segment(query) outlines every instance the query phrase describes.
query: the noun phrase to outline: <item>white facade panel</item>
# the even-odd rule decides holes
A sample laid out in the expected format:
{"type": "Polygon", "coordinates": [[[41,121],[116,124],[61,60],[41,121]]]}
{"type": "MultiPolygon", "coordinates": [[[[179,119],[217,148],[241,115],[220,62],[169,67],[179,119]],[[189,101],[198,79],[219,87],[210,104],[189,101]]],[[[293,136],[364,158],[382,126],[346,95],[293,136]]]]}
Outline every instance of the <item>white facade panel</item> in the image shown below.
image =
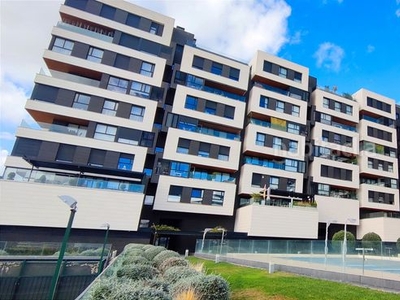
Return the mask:
{"type": "Polygon", "coordinates": [[[194,89],[189,88],[181,85],[177,85],[172,112],[177,114],[184,115],[188,115],[191,117],[213,123],[222,124],[220,125],[241,129],[243,125],[244,120],[245,110],[246,103],[227,98],[219,95],[215,94],[208,93],[200,90],[194,89]],[[204,99],[231,106],[235,108],[234,119],[225,118],[220,116],[213,115],[198,111],[194,110],[186,109],[185,106],[186,96],[188,95],[204,99]]]}
{"type": "Polygon", "coordinates": [[[238,89],[245,91],[248,89],[248,82],[249,66],[243,63],[235,61],[231,59],[206,51],[199,48],[192,47],[185,45],[180,70],[182,71],[199,77],[208,79],[238,89]],[[195,55],[215,62],[235,68],[240,71],[239,79],[238,81],[225,77],[218,75],[192,67],[193,58],[195,55]]]}
{"type": "Polygon", "coordinates": [[[268,237],[291,238],[303,238],[314,239],[318,237],[318,212],[316,208],[294,207],[290,208],[286,207],[266,206],[264,205],[255,204],[238,208],[235,221],[235,232],[242,232],[246,233],[251,237],[268,237]]]}
{"type": "Polygon", "coordinates": [[[236,185],[231,183],[226,183],[222,182],[201,180],[167,176],[160,176],[154,201],[153,210],[170,211],[188,213],[206,214],[217,215],[232,216],[234,208],[235,201],[236,185]],[[224,191],[224,201],[222,206],[214,205],[208,205],[188,203],[178,202],[169,202],[168,198],[170,187],[171,185],[211,190],[220,191],[224,191]]]}
{"type": "Polygon", "coordinates": [[[386,117],[395,120],[396,118],[395,100],[392,99],[365,89],[360,89],[360,90],[353,94],[352,96],[356,99],[359,104],[360,110],[364,110],[374,114],[386,117]],[[367,105],[367,97],[369,97],[380,101],[387,104],[391,105],[391,112],[386,112],[384,111],[367,105]]]}
{"type": "Polygon", "coordinates": [[[67,187],[56,185],[47,185],[36,183],[30,183],[10,181],[0,181],[0,188],[1,192],[0,203],[1,207],[0,214],[0,224],[11,226],[25,226],[46,227],[65,228],[67,224],[70,213],[70,208],[57,197],[60,195],[68,195],[74,198],[77,202],[77,210],[72,227],[78,229],[99,229],[102,224],[109,223],[112,230],[131,231],[136,231],[138,228],[144,194],[119,191],[112,191],[73,187],[67,187]]]}
{"type": "Polygon", "coordinates": [[[368,233],[373,232],[379,235],[384,242],[396,242],[400,236],[400,218],[378,217],[376,218],[372,218],[364,219],[360,220],[360,226],[357,227],[357,239],[362,239],[363,236],[368,233]]]}
{"type": "Polygon", "coordinates": [[[360,187],[357,193],[358,199],[360,199],[360,208],[367,208],[376,210],[393,211],[400,211],[399,194],[399,190],[390,188],[383,186],[364,184],[360,184],[360,187]],[[369,191],[373,191],[378,192],[392,194],[394,195],[394,199],[393,204],[389,204],[376,202],[369,202],[369,191]]]}
{"type": "Polygon", "coordinates": [[[347,219],[353,219],[357,220],[354,224],[358,225],[359,215],[359,201],[355,199],[348,199],[342,198],[330,197],[315,195],[315,200],[317,204],[319,215],[319,223],[328,223],[345,224],[347,219]]]}
{"type": "Polygon", "coordinates": [[[392,128],[366,120],[360,120],[358,127],[358,131],[360,132],[360,140],[362,140],[381,145],[390,147],[395,148],[397,147],[397,138],[396,129],[392,128]],[[375,137],[369,136],[368,133],[368,127],[376,128],[376,129],[385,131],[389,133],[391,133],[392,138],[391,141],[389,141],[375,137]]]}
{"type": "Polygon", "coordinates": [[[299,124],[307,124],[307,102],[305,101],[296,100],[296,99],[269,91],[256,86],[251,89],[248,104],[247,113],[254,112],[267,115],[289,121],[299,124]],[[288,103],[299,106],[299,116],[295,116],[285,113],[276,111],[272,109],[262,108],[259,104],[261,95],[262,96],[273,98],[288,103]]]}
{"type": "Polygon", "coordinates": [[[397,158],[384,155],[371,152],[367,151],[361,151],[359,157],[359,161],[358,161],[360,169],[360,173],[367,173],[376,175],[382,177],[394,178],[398,179],[398,162],[397,158]],[[369,158],[373,159],[377,159],[382,161],[384,162],[388,162],[393,164],[393,172],[376,169],[370,168],[368,166],[368,160],[369,158]]]}
{"type": "Polygon", "coordinates": [[[199,164],[204,165],[211,165],[215,168],[238,170],[240,155],[241,142],[210,136],[172,128],[169,127],[163,155],[163,158],[182,162],[199,164]],[[229,159],[226,161],[214,158],[202,157],[194,155],[179,153],[177,153],[177,149],[179,138],[183,138],[223,146],[230,147],[229,155],[229,159]]]}

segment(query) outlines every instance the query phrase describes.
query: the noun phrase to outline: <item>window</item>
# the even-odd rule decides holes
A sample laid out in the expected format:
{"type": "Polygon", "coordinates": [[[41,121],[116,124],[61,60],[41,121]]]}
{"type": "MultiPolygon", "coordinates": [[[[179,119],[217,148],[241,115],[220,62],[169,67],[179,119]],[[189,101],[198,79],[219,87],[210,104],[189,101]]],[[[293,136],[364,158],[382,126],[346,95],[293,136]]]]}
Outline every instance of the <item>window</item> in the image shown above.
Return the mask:
{"type": "Polygon", "coordinates": [[[155,65],[151,63],[146,62],[142,62],[141,68],[140,70],[140,74],[145,76],[152,77],[153,77],[154,69],[155,65]]]}
{"type": "Polygon", "coordinates": [[[287,69],[283,67],[279,67],[279,76],[286,78],[287,78],[287,69]]]}
{"type": "Polygon", "coordinates": [[[152,34],[158,35],[160,27],[160,25],[154,22],[152,22],[150,28],[149,32],[152,34]]]}
{"type": "Polygon", "coordinates": [[[227,105],[225,105],[224,110],[224,117],[230,119],[234,119],[235,111],[235,107],[227,105]]]}
{"type": "Polygon", "coordinates": [[[266,135],[261,133],[257,133],[256,138],[256,145],[263,146],[265,145],[266,135]]]}
{"type": "Polygon", "coordinates": [[[107,88],[109,90],[125,94],[127,90],[128,84],[128,80],[126,80],[119,78],[110,76],[110,77],[107,88]]]}
{"type": "Polygon", "coordinates": [[[106,151],[104,150],[95,149],[91,149],[90,156],[89,155],[88,165],[92,166],[103,167],[104,162],[106,154],[106,151]]]}
{"type": "Polygon", "coordinates": [[[73,158],[75,153],[76,148],[77,147],[73,145],[61,144],[60,144],[58,149],[56,157],[56,161],[65,162],[73,162],[73,158]]]}
{"type": "Polygon", "coordinates": [[[117,131],[117,127],[105,125],[103,124],[97,124],[94,136],[95,139],[103,140],[108,141],[113,141],[115,140],[115,136],[117,131]]]}
{"type": "Polygon", "coordinates": [[[229,160],[229,156],[230,148],[225,146],[220,146],[219,148],[218,159],[220,160],[227,161],[229,160]]]}
{"type": "Polygon", "coordinates": [[[334,138],[333,142],[337,144],[341,144],[341,135],[339,134],[334,133],[334,138]]]}
{"type": "Polygon", "coordinates": [[[230,68],[229,78],[236,81],[239,81],[240,70],[235,68],[230,67],[232,68],[230,68]]]}
{"type": "Polygon", "coordinates": [[[190,140],[186,139],[180,138],[178,142],[177,150],[177,154],[178,153],[188,154],[189,152],[190,140]]]}
{"type": "Polygon", "coordinates": [[[72,51],[74,44],[74,42],[61,38],[57,37],[53,45],[52,50],[55,52],[61,53],[63,54],[70,55],[72,51]]]}
{"type": "Polygon", "coordinates": [[[153,145],[155,134],[156,133],[150,132],[143,132],[142,135],[140,142],[140,145],[144,147],[152,147],[153,145]]]}
{"type": "Polygon", "coordinates": [[[323,107],[329,109],[329,104],[330,100],[326,98],[323,98],[323,107]]]}
{"type": "Polygon", "coordinates": [[[294,179],[287,179],[287,191],[295,191],[296,180],[294,179]]]}
{"type": "Polygon", "coordinates": [[[323,130],[322,133],[322,141],[327,142],[329,142],[329,132],[325,130],[323,130]]]}
{"type": "Polygon", "coordinates": [[[292,111],[291,115],[294,116],[299,117],[300,107],[296,105],[292,105],[292,111]]]}
{"type": "Polygon", "coordinates": [[[125,154],[121,154],[119,158],[118,165],[118,169],[125,170],[132,170],[133,165],[134,157],[133,155],[125,154]]]}
{"type": "Polygon", "coordinates": [[[136,121],[142,122],[144,117],[145,111],[145,107],[138,106],[134,105],[132,105],[129,119],[136,121]]]}
{"type": "Polygon", "coordinates": [[[279,185],[279,177],[273,177],[271,176],[269,180],[269,185],[270,189],[278,189],[279,185]]]}
{"type": "Polygon", "coordinates": [[[205,107],[205,113],[213,115],[216,115],[217,103],[216,103],[212,101],[208,101],[207,99],[205,107]]]}
{"type": "Polygon", "coordinates": [[[183,188],[181,186],[177,186],[171,185],[170,188],[167,201],[172,202],[180,202],[181,200],[182,192],[183,188]]]}
{"type": "Polygon", "coordinates": [[[105,100],[103,105],[102,114],[113,116],[115,116],[118,108],[118,102],[109,100],[105,100]]]}
{"type": "Polygon", "coordinates": [[[285,169],[286,171],[297,172],[298,168],[298,161],[290,159],[285,159],[285,169]]]}
{"type": "Polygon", "coordinates": [[[288,151],[292,153],[297,153],[298,147],[298,142],[296,141],[291,141],[293,140],[289,141],[289,147],[288,151]]]}
{"type": "Polygon", "coordinates": [[[223,68],[222,64],[214,62],[212,62],[211,71],[211,73],[218,75],[221,75],[222,73],[222,68],[223,68]]]}
{"type": "Polygon", "coordinates": [[[388,165],[388,172],[393,172],[393,165],[394,164],[390,163],[388,165]]]}
{"type": "Polygon", "coordinates": [[[331,116],[327,114],[321,113],[321,123],[331,125],[331,116]]]}
{"type": "Polygon", "coordinates": [[[200,142],[199,150],[198,152],[198,156],[203,157],[209,157],[210,153],[210,150],[211,144],[207,143],[200,142]]]}
{"type": "Polygon", "coordinates": [[[379,162],[378,165],[378,170],[383,171],[383,163],[379,162]]]}
{"type": "Polygon", "coordinates": [[[198,204],[202,204],[203,197],[203,193],[205,191],[201,189],[197,189],[193,188],[191,192],[191,203],[198,204]]]}
{"type": "Polygon", "coordinates": [[[301,133],[300,132],[300,126],[296,124],[290,123],[288,123],[287,126],[287,132],[297,134],[301,133]]]}
{"type": "Polygon", "coordinates": [[[276,110],[277,112],[281,112],[283,113],[284,111],[285,103],[281,101],[276,101],[276,110]]]}
{"type": "Polygon", "coordinates": [[[397,180],[395,179],[391,179],[391,188],[396,188],[397,190],[397,180]]]}
{"type": "Polygon", "coordinates": [[[351,115],[353,114],[353,110],[352,106],[346,105],[346,114],[351,115]]]}
{"type": "Polygon", "coordinates": [[[373,166],[373,160],[372,159],[368,159],[368,168],[371,168],[372,170],[373,166]]]}
{"type": "Polygon", "coordinates": [[[87,126],[80,125],[71,123],[69,123],[67,127],[68,129],[68,134],[79,136],[87,137],[86,136],[87,130],[87,126]]]}
{"type": "Polygon", "coordinates": [[[90,100],[90,96],[88,95],[76,93],[75,96],[74,101],[72,107],[75,108],[85,110],[87,110],[89,105],[90,100]]]}
{"type": "Polygon", "coordinates": [[[298,72],[294,72],[294,81],[297,82],[301,82],[302,80],[302,74],[298,72]]]}
{"type": "Polygon", "coordinates": [[[108,5],[103,4],[100,12],[100,16],[101,16],[108,19],[112,20],[114,19],[115,11],[116,13],[116,8],[113,7],[108,5]]]}
{"type": "Polygon", "coordinates": [[[259,106],[263,108],[268,108],[269,100],[269,98],[264,96],[260,96],[260,101],[259,106]]]}
{"type": "Polygon", "coordinates": [[[335,100],[334,105],[334,110],[338,112],[341,112],[341,103],[340,102],[336,102],[335,100]]]}
{"type": "Polygon", "coordinates": [[[194,56],[193,60],[192,67],[202,70],[204,65],[204,58],[196,56],[194,56]]]}
{"type": "Polygon", "coordinates": [[[213,191],[212,200],[212,205],[218,206],[222,206],[224,201],[224,191],[213,191]]]}
{"type": "Polygon", "coordinates": [[[149,98],[151,89],[150,85],[145,84],[138,82],[133,81],[131,87],[130,91],[130,95],[132,95],[144,98],[149,98]]]}
{"type": "Polygon", "coordinates": [[[98,63],[101,63],[102,58],[104,53],[104,51],[100,49],[92,47],[90,47],[89,50],[87,57],[87,60],[98,63]]]}
{"type": "Polygon", "coordinates": [[[282,139],[277,137],[273,137],[273,143],[272,148],[275,149],[281,150],[282,148],[282,139]]]}
{"type": "Polygon", "coordinates": [[[189,176],[190,165],[186,163],[172,162],[171,162],[169,175],[172,176],[177,177],[181,177],[188,178],[189,176]]]}
{"type": "Polygon", "coordinates": [[[330,186],[325,184],[318,184],[318,195],[329,196],[330,194],[330,186]]]}

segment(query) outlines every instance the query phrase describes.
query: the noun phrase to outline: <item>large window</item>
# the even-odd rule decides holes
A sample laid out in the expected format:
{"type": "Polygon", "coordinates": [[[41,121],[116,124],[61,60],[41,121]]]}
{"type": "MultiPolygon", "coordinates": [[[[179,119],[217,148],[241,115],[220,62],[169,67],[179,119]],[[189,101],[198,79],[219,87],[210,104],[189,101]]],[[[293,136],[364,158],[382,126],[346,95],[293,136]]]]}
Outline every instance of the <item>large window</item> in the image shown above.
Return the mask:
{"type": "Polygon", "coordinates": [[[142,62],[141,68],[140,70],[140,74],[145,76],[152,77],[153,77],[154,69],[155,65],[151,63],[146,62],[142,62]]]}
{"type": "Polygon", "coordinates": [[[132,120],[142,122],[144,117],[145,111],[145,107],[138,106],[134,105],[133,104],[131,108],[130,117],[128,117],[132,120]]]}
{"type": "Polygon", "coordinates": [[[180,138],[178,142],[177,150],[177,154],[178,153],[188,154],[189,152],[190,140],[186,139],[180,138]]]}
{"type": "Polygon", "coordinates": [[[57,37],[53,45],[52,50],[55,52],[61,53],[63,54],[70,55],[72,51],[74,44],[74,42],[61,38],[57,37]]]}
{"type": "Polygon", "coordinates": [[[217,103],[216,103],[212,101],[208,101],[207,99],[205,107],[205,113],[213,115],[216,115],[217,103]]]}
{"type": "Polygon", "coordinates": [[[220,146],[219,148],[218,159],[221,160],[227,161],[229,160],[229,156],[230,148],[225,146],[220,146]]]}
{"type": "Polygon", "coordinates": [[[330,100],[326,98],[323,98],[323,107],[329,109],[329,104],[330,100]]]}
{"type": "Polygon", "coordinates": [[[264,96],[260,96],[260,99],[259,106],[263,108],[268,108],[269,102],[269,98],[264,96]]]}
{"type": "Polygon", "coordinates": [[[123,93],[125,94],[127,90],[128,85],[128,81],[120,78],[110,76],[108,84],[107,89],[113,91],[123,93]]]}
{"type": "Polygon", "coordinates": [[[257,133],[256,138],[256,145],[260,146],[264,146],[265,145],[266,135],[261,133],[257,133]]]}
{"type": "Polygon", "coordinates": [[[198,204],[202,204],[204,190],[195,188],[193,188],[191,192],[191,203],[198,204]]]}
{"type": "Polygon", "coordinates": [[[290,140],[289,143],[289,147],[288,151],[292,153],[297,153],[298,147],[298,142],[296,141],[290,140]]]}
{"type": "Polygon", "coordinates": [[[89,50],[87,57],[87,60],[98,63],[101,63],[102,58],[104,53],[104,51],[100,49],[92,47],[90,47],[89,50]]]}
{"type": "Polygon", "coordinates": [[[103,124],[97,124],[94,136],[95,139],[103,140],[108,141],[113,141],[115,140],[115,136],[117,131],[117,127],[105,125],[103,124]]]}
{"type": "Polygon", "coordinates": [[[211,73],[218,75],[221,75],[222,74],[222,70],[223,68],[222,64],[214,62],[212,62],[211,71],[211,73]]]}
{"type": "Polygon", "coordinates": [[[132,84],[130,91],[130,94],[136,96],[144,98],[149,98],[150,96],[151,86],[143,83],[133,81],[132,84]]]}
{"type": "Polygon", "coordinates": [[[300,126],[296,124],[290,123],[288,123],[287,128],[287,132],[297,134],[301,133],[300,132],[300,126]]]}
{"type": "Polygon", "coordinates": [[[292,116],[294,116],[299,117],[300,111],[300,107],[296,105],[292,105],[292,114],[291,112],[292,116]]]}
{"type": "Polygon", "coordinates": [[[73,162],[74,154],[75,154],[76,146],[72,145],[62,144],[60,144],[58,149],[56,157],[56,161],[65,162],[73,162]]]}
{"type": "Polygon", "coordinates": [[[102,114],[113,116],[115,116],[118,108],[118,102],[109,100],[105,100],[103,106],[102,110],[102,114]]]}
{"type": "Polygon", "coordinates": [[[134,156],[133,155],[125,154],[121,154],[119,158],[118,165],[118,169],[125,170],[132,170],[134,160],[134,156]]]}
{"type": "Polygon", "coordinates": [[[272,177],[271,175],[269,182],[269,187],[272,189],[278,189],[279,185],[279,177],[272,177]]]}
{"type": "Polygon", "coordinates": [[[158,23],[152,22],[150,28],[149,32],[152,34],[158,35],[160,30],[160,25],[158,23]]]}
{"type": "Polygon", "coordinates": [[[224,191],[213,191],[212,200],[212,205],[221,206],[223,205],[224,199],[224,191]]]}
{"type": "Polygon", "coordinates": [[[329,196],[330,194],[330,186],[325,184],[318,184],[318,195],[329,196]]]}
{"type": "Polygon", "coordinates": [[[273,137],[273,143],[272,148],[280,150],[282,149],[282,139],[277,137],[273,137]]]}
{"type": "Polygon", "coordinates": [[[89,105],[90,100],[90,96],[88,95],[76,93],[74,99],[74,101],[72,107],[75,108],[85,110],[87,110],[89,105]]]}
{"type": "Polygon", "coordinates": [[[279,76],[286,78],[287,78],[287,71],[288,71],[287,69],[283,67],[279,67],[279,76]]]}
{"type": "Polygon", "coordinates": [[[197,106],[198,100],[197,98],[189,95],[186,96],[185,104],[185,108],[193,110],[197,110],[197,106]]]}
{"type": "Polygon", "coordinates": [[[177,186],[171,185],[170,188],[168,196],[168,201],[171,202],[179,202],[181,201],[182,193],[183,188],[181,186],[177,186]]]}
{"type": "Polygon", "coordinates": [[[105,150],[95,149],[91,149],[90,156],[89,155],[88,165],[93,166],[99,167],[103,167],[104,162],[106,154],[106,152],[105,150]]]}
{"type": "Polygon", "coordinates": [[[189,176],[190,166],[188,163],[172,162],[171,163],[170,168],[170,172],[169,174],[170,176],[188,178],[189,176]]]}
{"type": "Polygon", "coordinates": [[[285,103],[281,101],[276,101],[276,110],[277,112],[281,112],[283,113],[284,111],[285,103]]]}
{"type": "Polygon", "coordinates": [[[205,157],[209,157],[210,153],[210,149],[211,145],[212,144],[206,143],[201,142],[199,147],[198,156],[205,157]]]}

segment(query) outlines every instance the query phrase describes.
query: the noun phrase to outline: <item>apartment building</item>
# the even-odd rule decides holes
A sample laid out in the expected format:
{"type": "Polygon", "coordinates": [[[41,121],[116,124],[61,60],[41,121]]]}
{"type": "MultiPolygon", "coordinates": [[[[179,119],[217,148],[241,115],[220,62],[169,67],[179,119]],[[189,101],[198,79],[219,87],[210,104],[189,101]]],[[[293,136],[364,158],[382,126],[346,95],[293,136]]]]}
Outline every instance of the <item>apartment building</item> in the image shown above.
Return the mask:
{"type": "Polygon", "coordinates": [[[67,0],[60,8],[60,22],[54,26],[48,48],[42,55],[49,71],[36,74],[33,93],[26,103],[26,109],[37,123],[34,127],[23,123],[16,132],[17,139],[11,154],[7,159],[1,189],[0,227],[3,239],[44,240],[60,240],[70,211],[57,197],[61,195],[71,195],[78,203],[71,239],[78,241],[97,241],[102,235],[101,224],[109,223],[113,243],[121,245],[134,241],[151,242],[151,224],[162,224],[179,228],[180,232],[169,232],[156,241],[176,250],[193,249],[196,238],[200,238],[206,228],[225,227],[230,238],[271,238],[316,239],[324,236],[326,223],[335,223],[339,231],[345,223],[360,238],[369,231],[375,231],[386,241],[395,241],[400,235],[397,150],[395,101],[362,89],[353,95],[339,95],[333,91],[318,88],[316,78],[310,76],[308,68],[258,50],[248,64],[197,47],[194,35],[175,25],[173,19],[130,3],[110,0],[67,0]],[[254,204],[254,194],[260,194],[266,205],[254,204]]]}

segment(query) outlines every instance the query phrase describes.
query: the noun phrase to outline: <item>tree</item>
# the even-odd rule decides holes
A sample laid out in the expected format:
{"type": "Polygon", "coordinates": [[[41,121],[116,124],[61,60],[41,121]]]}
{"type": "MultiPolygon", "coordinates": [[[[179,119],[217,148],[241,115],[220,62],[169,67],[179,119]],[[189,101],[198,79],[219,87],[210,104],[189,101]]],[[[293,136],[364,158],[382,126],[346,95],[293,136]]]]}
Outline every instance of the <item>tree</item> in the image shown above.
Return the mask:
{"type": "MultiPolygon", "coordinates": [[[[341,251],[342,249],[342,244],[344,240],[344,230],[340,230],[333,235],[332,240],[332,247],[337,251],[341,251]]],[[[355,244],[355,237],[351,232],[347,231],[346,232],[347,247],[351,249],[354,248],[355,244]]]]}
{"type": "Polygon", "coordinates": [[[397,249],[399,252],[400,254],[400,236],[397,240],[396,245],[397,249]]]}
{"type": "Polygon", "coordinates": [[[373,248],[375,253],[378,254],[382,253],[381,252],[382,245],[382,241],[381,237],[377,234],[373,232],[368,232],[370,233],[365,234],[362,239],[362,246],[365,248],[373,248]]]}

